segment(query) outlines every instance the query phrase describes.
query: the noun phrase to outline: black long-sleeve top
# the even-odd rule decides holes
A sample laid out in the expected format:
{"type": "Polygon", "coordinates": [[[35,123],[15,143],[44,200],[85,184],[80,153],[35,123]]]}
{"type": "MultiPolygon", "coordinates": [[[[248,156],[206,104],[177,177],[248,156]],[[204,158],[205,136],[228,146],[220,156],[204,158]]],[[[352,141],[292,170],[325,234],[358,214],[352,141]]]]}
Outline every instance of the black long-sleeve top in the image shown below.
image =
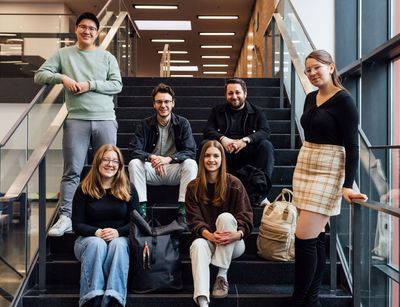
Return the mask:
{"type": "Polygon", "coordinates": [[[312,143],[323,144],[328,144],[344,146],[346,154],[345,167],[345,179],[343,187],[352,188],[356,172],[359,156],[358,127],[358,113],[354,102],[351,96],[344,90],[338,92],[321,105],[317,107],[316,100],[318,90],[308,94],[305,101],[304,110],[301,120],[301,124],[304,130],[305,140],[312,143]]]}
{"type": "Polygon", "coordinates": [[[94,236],[97,229],[112,228],[117,230],[120,236],[128,237],[129,233],[130,214],[134,209],[138,210],[138,195],[136,190],[132,184],[131,187],[131,198],[128,202],[118,199],[111,194],[110,190],[106,190],[106,194],[101,199],[97,199],[83,193],[80,184],[76,191],[73,199],[72,222],[73,229],[76,234],[82,236],[94,236]]]}

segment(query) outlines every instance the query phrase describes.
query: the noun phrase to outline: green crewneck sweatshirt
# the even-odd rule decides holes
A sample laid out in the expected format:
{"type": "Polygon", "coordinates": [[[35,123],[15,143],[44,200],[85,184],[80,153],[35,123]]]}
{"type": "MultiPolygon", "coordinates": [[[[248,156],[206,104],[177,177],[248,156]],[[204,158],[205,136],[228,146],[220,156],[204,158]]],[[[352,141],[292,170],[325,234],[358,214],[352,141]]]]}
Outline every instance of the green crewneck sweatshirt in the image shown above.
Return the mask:
{"type": "Polygon", "coordinates": [[[115,57],[109,52],[99,47],[94,50],[88,51],[81,50],[76,46],[71,46],[60,49],[42,65],[36,73],[34,79],[35,83],[42,85],[45,84],[56,84],[61,83],[61,76],[66,75],[74,80],[78,82],[89,81],[90,85],[90,91],[77,95],[65,89],[65,99],[68,112],[68,118],[72,119],[91,120],[114,120],[115,116],[113,99],[113,95],[119,93],[122,88],[122,82],[119,68],[115,57]]]}

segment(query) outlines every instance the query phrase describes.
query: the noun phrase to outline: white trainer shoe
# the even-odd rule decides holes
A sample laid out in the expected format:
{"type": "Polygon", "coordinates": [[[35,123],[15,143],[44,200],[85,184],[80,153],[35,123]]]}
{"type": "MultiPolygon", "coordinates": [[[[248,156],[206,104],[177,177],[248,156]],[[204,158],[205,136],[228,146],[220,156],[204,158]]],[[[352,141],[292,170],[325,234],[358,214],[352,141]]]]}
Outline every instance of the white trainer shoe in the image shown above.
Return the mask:
{"type": "Polygon", "coordinates": [[[68,217],[64,215],[60,215],[59,219],[58,220],[51,228],[48,233],[49,236],[53,236],[56,237],[64,235],[65,232],[71,232],[72,230],[72,223],[71,218],[68,217]]]}

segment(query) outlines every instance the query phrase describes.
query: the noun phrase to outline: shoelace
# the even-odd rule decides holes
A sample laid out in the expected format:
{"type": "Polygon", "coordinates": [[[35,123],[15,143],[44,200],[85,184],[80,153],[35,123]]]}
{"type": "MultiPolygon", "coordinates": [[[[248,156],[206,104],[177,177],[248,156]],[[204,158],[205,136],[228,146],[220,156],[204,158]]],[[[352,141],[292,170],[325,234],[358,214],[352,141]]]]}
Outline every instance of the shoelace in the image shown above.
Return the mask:
{"type": "Polygon", "coordinates": [[[226,290],[228,289],[228,283],[222,278],[218,278],[216,283],[216,287],[217,289],[226,290]]]}

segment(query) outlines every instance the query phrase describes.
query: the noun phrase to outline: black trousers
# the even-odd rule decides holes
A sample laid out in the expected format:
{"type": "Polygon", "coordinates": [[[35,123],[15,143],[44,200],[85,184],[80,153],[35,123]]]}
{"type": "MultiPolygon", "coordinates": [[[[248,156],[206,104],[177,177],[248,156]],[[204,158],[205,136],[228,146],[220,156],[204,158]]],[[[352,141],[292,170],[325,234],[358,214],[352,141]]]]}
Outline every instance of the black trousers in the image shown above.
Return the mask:
{"type": "Polygon", "coordinates": [[[267,177],[271,180],[273,170],[275,162],[274,148],[272,144],[269,140],[266,139],[261,141],[257,144],[250,143],[237,154],[233,153],[225,153],[226,155],[228,172],[235,174],[235,172],[244,166],[248,164],[260,169],[264,172],[267,177]]]}

